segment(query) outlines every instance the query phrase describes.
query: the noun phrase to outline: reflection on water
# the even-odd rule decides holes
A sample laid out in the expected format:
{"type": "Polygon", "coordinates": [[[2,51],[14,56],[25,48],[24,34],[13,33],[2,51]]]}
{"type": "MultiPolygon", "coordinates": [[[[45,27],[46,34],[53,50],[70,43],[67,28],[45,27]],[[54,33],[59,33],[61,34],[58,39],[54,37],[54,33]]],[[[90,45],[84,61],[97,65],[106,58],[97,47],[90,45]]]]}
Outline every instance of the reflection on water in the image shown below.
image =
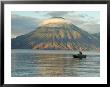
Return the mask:
{"type": "Polygon", "coordinates": [[[87,76],[91,77],[96,76],[94,77],[99,76],[100,76],[100,56],[95,54],[94,56],[92,52],[92,55],[88,55],[88,56],[85,60],[85,58],[81,60],[79,59],[74,59],[71,54],[43,54],[35,52],[25,51],[27,52],[20,50],[12,50],[12,60],[11,67],[12,65],[11,70],[13,78],[14,77],[45,77],[47,76],[62,77],[66,76],[71,77],[87,77],[87,76]]]}
{"type": "Polygon", "coordinates": [[[38,64],[40,68],[39,72],[40,72],[42,76],[50,76],[48,75],[52,76],[55,76],[64,75],[64,60],[61,58],[57,59],[58,57],[56,55],[52,54],[49,55],[49,54],[45,55],[39,55],[39,59],[40,58],[37,63],[38,64]]]}

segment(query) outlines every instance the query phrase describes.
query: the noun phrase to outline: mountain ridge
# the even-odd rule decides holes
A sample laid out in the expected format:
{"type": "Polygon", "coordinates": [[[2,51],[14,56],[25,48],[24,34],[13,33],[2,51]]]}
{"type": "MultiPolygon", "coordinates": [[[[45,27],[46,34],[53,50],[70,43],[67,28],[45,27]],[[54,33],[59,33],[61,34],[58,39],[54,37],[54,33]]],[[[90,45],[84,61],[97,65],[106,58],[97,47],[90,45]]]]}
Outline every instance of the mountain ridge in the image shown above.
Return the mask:
{"type": "Polygon", "coordinates": [[[83,50],[92,50],[96,49],[96,50],[100,48],[100,39],[94,35],[90,34],[87,32],[74,25],[74,24],[69,21],[62,18],[51,18],[51,19],[46,20],[42,22],[42,24],[33,31],[27,34],[19,36],[11,40],[12,42],[11,46],[13,50],[14,49],[33,49],[54,50],[79,50],[81,48],[83,50]]]}

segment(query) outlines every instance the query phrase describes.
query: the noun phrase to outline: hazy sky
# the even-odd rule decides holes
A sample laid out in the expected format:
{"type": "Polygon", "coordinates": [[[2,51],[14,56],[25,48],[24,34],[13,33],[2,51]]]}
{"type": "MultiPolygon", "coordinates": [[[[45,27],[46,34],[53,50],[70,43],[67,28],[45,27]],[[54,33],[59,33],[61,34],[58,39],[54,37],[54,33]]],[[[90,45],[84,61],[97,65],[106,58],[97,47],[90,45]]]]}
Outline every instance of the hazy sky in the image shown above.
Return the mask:
{"type": "Polygon", "coordinates": [[[100,32],[100,12],[96,11],[13,11],[11,14],[11,24],[12,34],[12,38],[20,35],[25,34],[36,29],[38,26],[40,21],[44,19],[47,19],[53,17],[62,17],[68,20],[71,20],[73,24],[90,33],[96,33],[100,32]]]}

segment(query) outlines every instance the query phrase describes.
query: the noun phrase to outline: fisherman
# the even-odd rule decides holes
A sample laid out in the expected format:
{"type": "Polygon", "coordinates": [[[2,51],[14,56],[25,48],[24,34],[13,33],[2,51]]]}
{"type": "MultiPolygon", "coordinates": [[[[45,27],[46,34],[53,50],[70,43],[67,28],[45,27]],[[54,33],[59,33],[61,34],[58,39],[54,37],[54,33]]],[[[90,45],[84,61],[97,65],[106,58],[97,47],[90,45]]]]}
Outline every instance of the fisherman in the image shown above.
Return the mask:
{"type": "Polygon", "coordinates": [[[82,55],[82,53],[83,52],[79,51],[79,54],[82,55]]]}
{"type": "Polygon", "coordinates": [[[79,54],[82,55],[82,49],[80,48],[79,54]]]}

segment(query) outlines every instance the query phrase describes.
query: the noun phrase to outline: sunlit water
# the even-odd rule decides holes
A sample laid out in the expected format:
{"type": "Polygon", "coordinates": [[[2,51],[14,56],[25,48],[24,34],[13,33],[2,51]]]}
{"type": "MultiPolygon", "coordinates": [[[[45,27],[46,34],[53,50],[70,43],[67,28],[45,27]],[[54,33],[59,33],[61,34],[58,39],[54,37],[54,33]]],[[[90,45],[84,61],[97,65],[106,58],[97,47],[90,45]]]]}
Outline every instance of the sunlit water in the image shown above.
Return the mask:
{"type": "Polygon", "coordinates": [[[100,57],[99,53],[93,52],[85,52],[83,53],[87,55],[87,58],[79,59],[73,58],[72,55],[77,53],[79,52],[65,51],[45,51],[27,50],[12,50],[11,57],[11,75],[13,77],[99,77],[100,75],[100,57]]]}

